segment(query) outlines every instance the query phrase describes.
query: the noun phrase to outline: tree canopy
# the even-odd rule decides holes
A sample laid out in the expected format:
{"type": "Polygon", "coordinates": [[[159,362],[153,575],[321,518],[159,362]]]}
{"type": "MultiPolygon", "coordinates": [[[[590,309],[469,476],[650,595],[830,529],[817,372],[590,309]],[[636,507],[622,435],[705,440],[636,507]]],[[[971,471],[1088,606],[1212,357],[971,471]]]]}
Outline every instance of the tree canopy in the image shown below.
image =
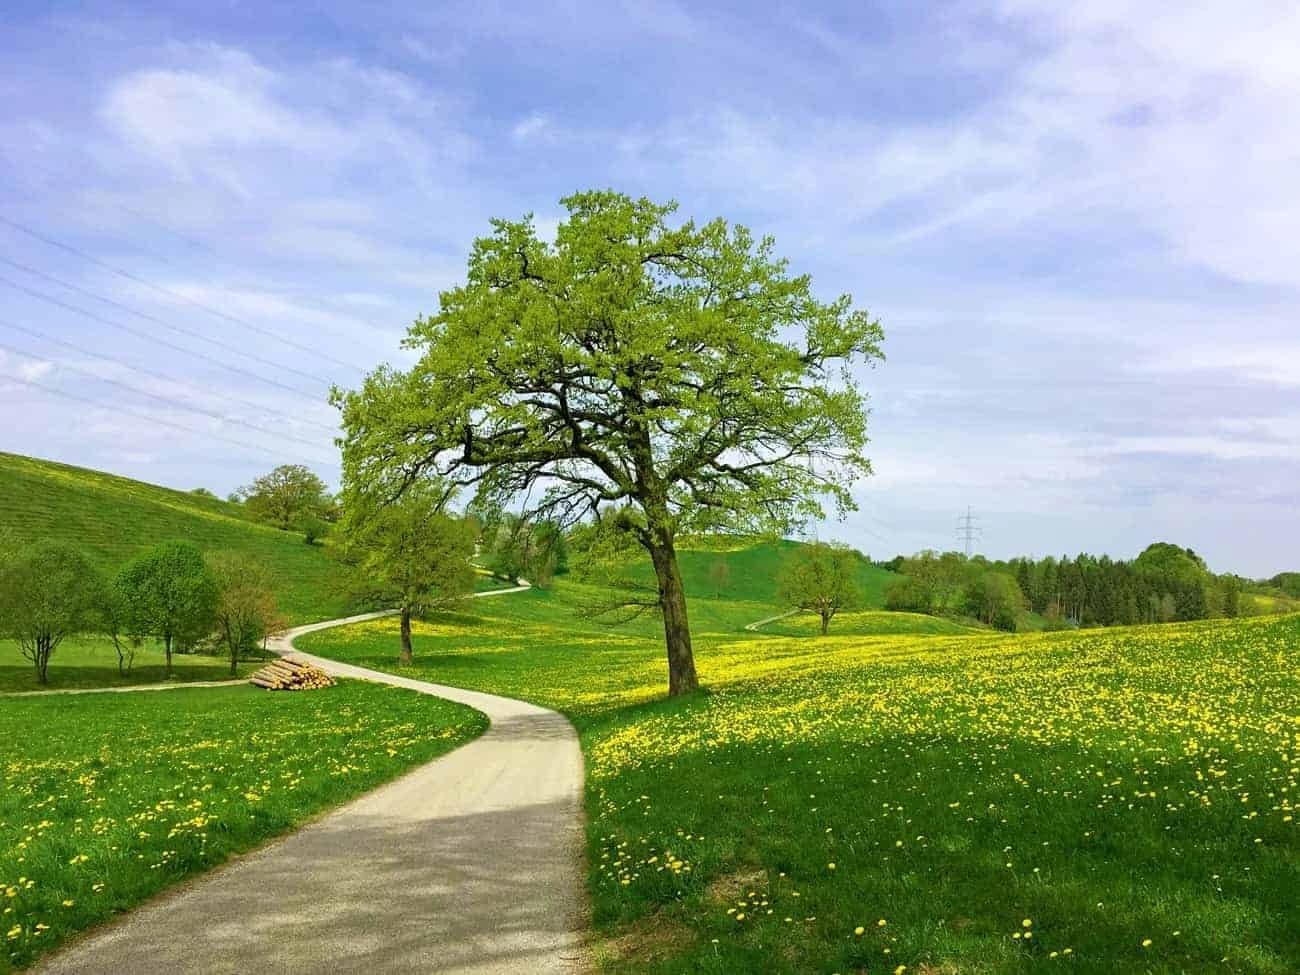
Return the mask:
{"type": "Polygon", "coordinates": [[[47,683],[50,657],[67,636],[98,629],[105,590],[100,575],[82,552],[65,542],[45,541],[24,552],[0,552],[0,637],[16,641],[25,657],[34,664],[38,683],[47,683]]]}
{"type": "Polygon", "coordinates": [[[783,600],[801,610],[817,613],[820,618],[822,635],[827,633],[830,621],[838,611],[856,607],[863,600],[858,580],[858,571],[861,557],[853,550],[845,546],[820,542],[803,546],[787,558],[782,568],[779,584],[780,595],[783,600]]]}
{"type": "Polygon", "coordinates": [[[343,523],[346,556],[358,564],[373,597],[397,608],[400,615],[400,663],[412,662],[411,617],[440,606],[450,606],[473,592],[476,576],[470,561],[474,553],[477,530],[474,522],[445,513],[446,492],[427,481],[410,485],[399,498],[377,505],[373,496],[359,489],[348,494],[343,523]]]}
{"type": "Polygon", "coordinates": [[[267,474],[255,479],[252,484],[240,489],[239,495],[252,516],[284,530],[307,530],[318,531],[316,524],[328,513],[333,503],[322,480],[306,466],[293,464],[280,465],[267,474]]]}
{"type": "Polygon", "coordinates": [[[137,641],[147,637],[158,638],[164,645],[167,674],[171,675],[173,650],[178,646],[187,647],[210,633],[215,623],[220,594],[218,583],[197,547],[187,541],[171,541],[159,544],[123,567],[114,581],[114,598],[121,628],[128,637],[137,641]]]}
{"type": "Polygon", "coordinates": [[[259,642],[283,628],[283,621],[277,608],[271,575],[261,561],[246,553],[234,551],[210,553],[207,561],[219,592],[214,618],[216,627],[229,655],[231,676],[237,673],[239,655],[255,649],[259,642]]]}
{"type": "Polygon", "coordinates": [[[381,367],[356,391],[334,393],[344,415],[344,482],[388,484],[395,494],[426,475],[476,491],[480,502],[504,508],[522,498],[530,513],[566,524],[616,509],[655,566],[668,653],[670,692],[688,692],[698,685],[674,540],[679,531],[789,532],[809,518],[824,516],[823,498],[840,514],[854,507],[850,485],[871,470],[866,455],[866,399],[849,367],[880,358],[881,327],[844,295],[826,302],[815,297],[808,276],[792,274],[771,241],[720,220],[669,225],[676,207],[603,190],[574,194],[562,201],[568,212],[553,242],[540,238],[531,219],[493,221],[491,234],[473,243],[465,283],[441,293],[439,311],[415,321],[404,344],[421,355],[409,372],[381,367]]]}

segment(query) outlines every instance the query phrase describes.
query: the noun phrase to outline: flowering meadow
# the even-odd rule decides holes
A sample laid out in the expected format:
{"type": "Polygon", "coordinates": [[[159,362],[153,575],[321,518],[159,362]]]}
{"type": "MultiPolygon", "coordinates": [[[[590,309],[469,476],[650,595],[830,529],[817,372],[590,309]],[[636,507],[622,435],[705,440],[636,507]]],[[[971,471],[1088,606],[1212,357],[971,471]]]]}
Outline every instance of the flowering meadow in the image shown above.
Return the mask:
{"type": "Polygon", "coordinates": [[[132,693],[5,698],[0,709],[0,972],[22,967],[69,936],[134,905],[183,878],[206,869],[479,734],[487,720],[469,708],[410,692],[361,682],[343,682],[331,689],[297,694],[270,694],[248,686],[132,693]]]}
{"type": "MultiPolygon", "coordinates": [[[[520,696],[565,710],[579,727],[587,759],[590,886],[601,967],[609,972],[816,973],[1199,972],[1296,973],[1300,960],[1300,616],[1030,635],[897,633],[819,638],[744,633],[743,607],[694,602],[697,651],[705,692],[685,700],[663,701],[664,666],[652,618],[611,630],[589,622],[580,586],[562,585],[437,619],[416,629],[416,673],[437,680],[520,696]]],[[[319,652],[383,668],[396,665],[395,624],[381,621],[312,636],[306,643],[319,652]]]]}

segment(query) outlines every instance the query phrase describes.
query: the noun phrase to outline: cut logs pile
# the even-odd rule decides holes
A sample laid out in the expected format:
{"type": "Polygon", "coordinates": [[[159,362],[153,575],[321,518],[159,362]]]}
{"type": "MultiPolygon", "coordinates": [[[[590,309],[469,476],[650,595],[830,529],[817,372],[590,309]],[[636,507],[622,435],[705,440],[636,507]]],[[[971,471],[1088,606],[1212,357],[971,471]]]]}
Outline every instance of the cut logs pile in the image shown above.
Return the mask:
{"type": "Polygon", "coordinates": [[[290,657],[285,657],[273,661],[267,666],[253,673],[249,679],[252,684],[270,690],[308,690],[333,686],[334,680],[322,669],[304,661],[290,657]]]}

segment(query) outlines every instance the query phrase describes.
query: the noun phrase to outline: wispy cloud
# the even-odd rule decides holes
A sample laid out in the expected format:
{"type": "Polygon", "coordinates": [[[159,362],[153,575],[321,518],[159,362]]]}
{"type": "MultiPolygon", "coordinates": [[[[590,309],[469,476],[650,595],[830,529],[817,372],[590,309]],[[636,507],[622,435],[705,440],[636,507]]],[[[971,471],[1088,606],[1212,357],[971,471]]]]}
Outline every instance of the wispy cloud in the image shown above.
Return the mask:
{"type": "MultiPolygon", "coordinates": [[[[535,212],[541,233],[553,236],[560,196],[593,185],[681,200],[683,217],[727,216],[778,236],[778,248],[825,293],[849,291],[885,321],[889,363],[862,378],[872,393],[875,478],[859,488],[864,512],[842,530],[876,552],[945,544],[952,512],[970,502],[987,513],[993,552],[1053,551],[1102,546],[1127,555],[1156,534],[1174,534],[1222,565],[1253,572],[1281,568],[1295,553],[1296,389],[1300,384],[1300,176],[1300,76],[1293,50],[1300,14],[1292,3],[1184,4],[1174,18],[1122,0],[1073,5],[1031,0],[731,12],[661,0],[588,6],[557,2],[514,8],[467,2],[368,9],[328,4],[329,36],[221,30],[186,16],[125,19],[94,5],[74,21],[18,17],[0,48],[0,202],[6,212],[148,281],[361,367],[402,356],[396,335],[463,272],[466,250],[490,217],[535,212]]],[[[149,423],[76,407],[11,383],[0,408],[21,410],[35,432],[12,447],[127,467],[129,473],[229,490],[261,464],[188,443],[181,457],[149,423]]],[[[168,393],[206,405],[221,388],[277,413],[333,422],[324,404],[266,384],[264,366],[244,359],[239,374],[42,301],[5,293],[8,313],[97,353],[177,376],[168,393]]],[[[50,248],[0,231],[0,257],[21,258],[88,290],[273,361],[303,366],[283,345],[50,248]]],[[[53,295],[112,319],[129,314],[39,281],[53,295]]],[[[29,364],[62,361],[33,340],[29,364]]],[[[178,346],[226,356],[196,340],[176,336],[178,346]]],[[[324,380],[355,378],[317,361],[324,380]]],[[[40,381],[66,382],[57,367],[40,381]]]]}

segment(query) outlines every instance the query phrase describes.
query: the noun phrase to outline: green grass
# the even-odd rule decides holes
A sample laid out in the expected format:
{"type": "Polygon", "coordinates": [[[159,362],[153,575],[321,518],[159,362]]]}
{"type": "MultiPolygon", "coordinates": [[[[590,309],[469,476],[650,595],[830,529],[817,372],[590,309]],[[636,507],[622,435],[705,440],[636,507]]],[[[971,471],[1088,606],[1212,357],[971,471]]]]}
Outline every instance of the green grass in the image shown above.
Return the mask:
{"type": "MultiPolygon", "coordinates": [[[[845,636],[903,634],[958,635],[983,632],[944,618],[912,613],[869,610],[838,612],[831,620],[828,635],[845,636]]],[[[771,635],[810,636],[820,634],[820,617],[813,613],[801,613],[765,625],[760,631],[771,635]]]]}
{"type": "Polygon", "coordinates": [[[305,693],[270,693],[249,687],[3,699],[0,711],[0,972],[26,965],[73,934],[129,908],[179,880],[209,868],[476,736],[486,728],[486,718],[469,708],[403,690],[358,682],[343,682],[333,688],[305,693]]]}
{"type": "MultiPolygon", "coordinates": [[[[679,547],[679,563],[687,595],[704,598],[779,605],[777,580],[783,561],[803,543],[788,540],[755,542],[743,539],[697,538],[683,541],[679,547]],[[726,565],[726,572],[721,582],[714,572],[714,565],[726,565]]],[[[883,607],[885,587],[897,576],[865,562],[860,564],[858,581],[867,608],[883,607]]],[[[654,584],[653,570],[646,560],[635,565],[631,575],[635,580],[649,586],[654,584]]]]}
{"type": "Polygon", "coordinates": [[[1272,594],[1250,593],[1241,593],[1242,615],[1253,616],[1300,612],[1300,601],[1281,593],[1272,594]]]}
{"type": "MultiPolygon", "coordinates": [[[[133,666],[127,674],[119,673],[117,656],[111,641],[105,638],[79,637],[66,639],[54,653],[48,673],[48,685],[37,684],[33,665],[20,654],[16,644],[0,640],[0,693],[112,687],[166,682],[165,657],[162,647],[154,642],[146,643],[136,650],[133,666]]],[[[222,680],[230,678],[228,657],[193,654],[174,654],[172,680],[179,682],[222,680]]],[[[240,662],[238,673],[244,675],[261,665],[253,662],[240,662]]]]}
{"type": "MultiPolygon", "coordinates": [[[[683,700],[663,700],[665,669],[653,619],[616,631],[592,625],[582,608],[592,595],[562,582],[554,591],[484,601],[417,627],[415,675],[522,697],[566,711],[578,726],[587,761],[589,883],[602,968],[611,973],[670,973],[920,972],[1245,972],[1278,974],[1300,972],[1300,838],[1294,816],[1300,801],[1300,617],[1044,634],[900,634],[787,638],[737,633],[745,603],[692,602],[699,668],[709,691],[683,700]]],[[[310,636],[302,642],[317,652],[384,669],[395,667],[395,624],[387,620],[310,636]]]]}
{"type": "Polygon", "coordinates": [[[246,520],[240,506],[98,472],[0,452],[0,531],[9,530],[21,541],[60,539],[83,547],[91,559],[106,572],[114,571],[130,558],[157,543],[172,539],[188,539],[205,551],[238,550],[263,561],[274,580],[281,611],[293,624],[343,616],[350,608],[340,568],[321,546],[306,546],[300,534],[284,532],[246,520]]]}

